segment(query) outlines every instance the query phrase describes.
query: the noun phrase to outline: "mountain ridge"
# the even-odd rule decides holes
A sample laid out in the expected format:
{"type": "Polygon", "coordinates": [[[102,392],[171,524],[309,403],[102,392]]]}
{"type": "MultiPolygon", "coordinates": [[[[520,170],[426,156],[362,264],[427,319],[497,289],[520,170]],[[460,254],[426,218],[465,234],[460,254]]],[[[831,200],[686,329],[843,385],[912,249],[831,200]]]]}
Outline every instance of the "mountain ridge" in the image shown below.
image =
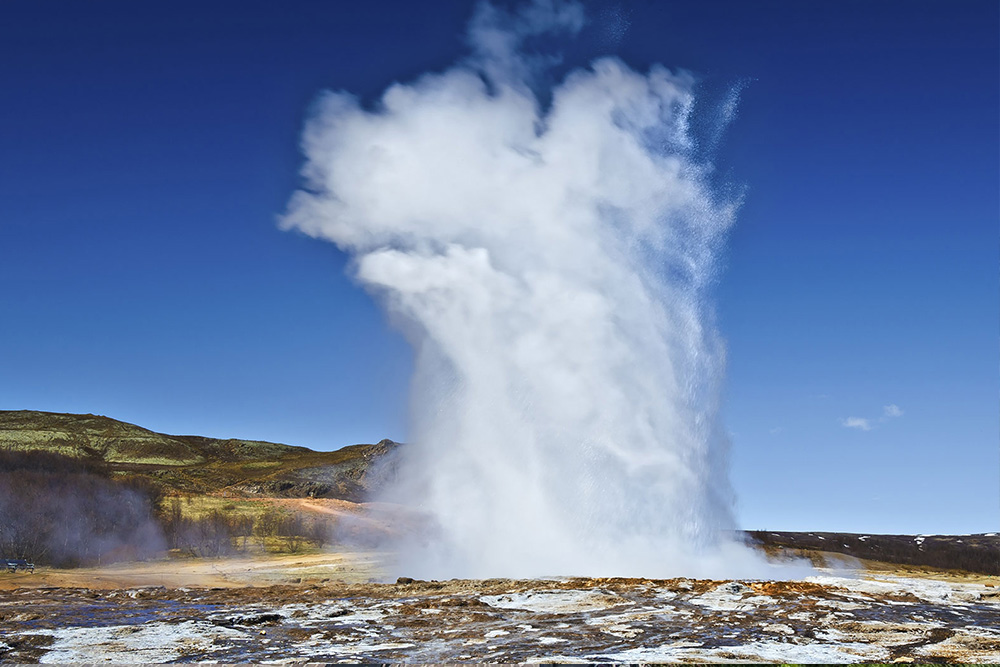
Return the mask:
{"type": "Polygon", "coordinates": [[[368,473],[374,462],[384,458],[400,444],[387,439],[375,444],[349,445],[330,452],[320,452],[305,447],[255,440],[209,438],[205,436],[163,434],[140,426],[101,415],[46,412],[34,410],[0,410],[0,448],[18,451],[42,451],[92,461],[106,466],[115,476],[145,477],[169,493],[221,493],[243,496],[328,497],[356,501],[365,499],[372,489],[368,473]]]}

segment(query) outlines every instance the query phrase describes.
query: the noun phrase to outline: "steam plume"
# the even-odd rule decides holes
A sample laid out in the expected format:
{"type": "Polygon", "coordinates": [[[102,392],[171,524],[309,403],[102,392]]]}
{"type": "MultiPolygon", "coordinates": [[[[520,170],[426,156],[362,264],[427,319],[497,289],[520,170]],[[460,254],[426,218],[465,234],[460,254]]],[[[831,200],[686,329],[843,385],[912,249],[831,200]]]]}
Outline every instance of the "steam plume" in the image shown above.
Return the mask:
{"type": "Polygon", "coordinates": [[[411,439],[401,494],[432,519],[422,543],[407,545],[407,571],[422,576],[528,576],[546,574],[671,574],[716,571],[747,553],[723,536],[733,527],[732,496],[726,474],[727,441],[717,415],[724,351],[704,298],[718,248],[733,219],[735,204],[715,198],[706,183],[707,167],[694,160],[688,123],[694,102],[691,77],[656,66],[641,75],[612,57],[571,73],[551,91],[551,103],[543,109],[532,76],[545,61],[518,54],[523,38],[556,30],[577,31],[584,21],[578,5],[543,1],[512,14],[482,4],[469,29],[474,56],[460,66],[390,87],[372,109],[345,93],[324,93],[303,134],[305,188],[293,196],[283,225],[335,243],[354,258],[355,277],[378,297],[415,347],[411,439]]]}

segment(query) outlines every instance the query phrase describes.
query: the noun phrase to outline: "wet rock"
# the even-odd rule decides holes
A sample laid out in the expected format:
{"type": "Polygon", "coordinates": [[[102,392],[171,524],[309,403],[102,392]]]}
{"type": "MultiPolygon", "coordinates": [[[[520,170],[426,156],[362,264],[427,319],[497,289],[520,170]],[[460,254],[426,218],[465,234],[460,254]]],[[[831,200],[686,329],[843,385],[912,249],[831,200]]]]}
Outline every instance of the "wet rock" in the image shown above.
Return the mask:
{"type": "Polygon", "coordinates": [[[262,613],[260,614],[251,615],[240,617],[236,617],[231,620],[233,624],[238,625],[251,626],[255,625],[281,623],[283,619],[282,615],[275,613],[262,613]]]}
{"type": "Polygon", "coordinates": [[[738,595],[741,595],[752,590],[739,582],[729,582],[718,587],[716,590],[722,593],[726,593],[738,595]]]}

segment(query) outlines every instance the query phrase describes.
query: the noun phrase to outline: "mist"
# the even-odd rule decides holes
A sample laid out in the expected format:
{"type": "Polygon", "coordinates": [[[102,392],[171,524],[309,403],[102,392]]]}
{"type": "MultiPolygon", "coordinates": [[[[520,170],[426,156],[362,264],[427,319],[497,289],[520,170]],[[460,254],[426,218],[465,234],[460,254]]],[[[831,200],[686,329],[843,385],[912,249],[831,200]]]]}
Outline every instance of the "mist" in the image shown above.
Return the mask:
{"type": "MultiPolygon", "coordinates": [[[[579,4],[538,1],[512,13],[482,3],[469,25],[470,57],[445,71],[391,86],[370,106],[346,92],[327,92],[315,103],[302,137],[304,186],[291,200],[281,225],[333,243],[351,256],[353,277],[375,296],[414,348],[410,435],[400,466],[400,479],[385,498],[420,510],[427,522],[418,535],[399,545],[401,573],[426,577],[585,575],[745,575],[761,564],[736,537],[727,459],[729,444],[719,413],[726,348],[716,328],[708,291],[717,275],[717,259],[739,203],[711,189],[712,170],[691,130],[696,103],[694,77],[658,65],[639,73],[617,58],[600,58],[548,88],[541,83],[555,56],[522,55],[525,39],[578,32],[586,21],[579,4]]],[[[725,114],[715,113],[711,135],[717,137],[736,107],[732,98],[725,114]]]]}
{"type": "Polygon", "coordinates": [[[25,558],[36,563],[61,567],[73,567],[159,557],[166,551],[166,544],[160,527],[155,518],[155,488],[140,483],[114,481],[100,464],[45,452],[0,450],[0,555],[11,558],[25,558]]]}

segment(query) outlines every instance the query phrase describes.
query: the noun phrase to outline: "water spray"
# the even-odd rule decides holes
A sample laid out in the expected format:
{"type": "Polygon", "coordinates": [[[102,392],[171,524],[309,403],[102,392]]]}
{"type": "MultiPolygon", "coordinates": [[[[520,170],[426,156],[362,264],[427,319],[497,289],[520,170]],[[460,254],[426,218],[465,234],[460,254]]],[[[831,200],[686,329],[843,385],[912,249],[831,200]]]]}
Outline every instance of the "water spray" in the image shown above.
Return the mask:
{"type": "Polygon", "coordinates": [[[575,4],[538,2],[512,15],[483,4],[469,28],[474,56],[450,69],[390,87],[371,108],[347,93],[326,93],[314,109],[303,136],[305,187],[294,195],[282,225],[334,243],[352,257],[355,278],[377,297],[414,347],[411,437],[392,499],[418,509],[427,517],[426,529],[400,548],[406,574],[440,577],[475,576],[732,574],[733,563],[754,560],[734,539],[733,496],[727,477],[728,442],[718,414],[725,353],[707,297],[719,250],[738,204],[714,194],[689,129],[694,100],[692,77],[655,66],[642,75],[615,58],[600,59],[539,94],[536,73],[545,61],[518,52],[524,37],[580,29],[583,14],[575,4]]]}

